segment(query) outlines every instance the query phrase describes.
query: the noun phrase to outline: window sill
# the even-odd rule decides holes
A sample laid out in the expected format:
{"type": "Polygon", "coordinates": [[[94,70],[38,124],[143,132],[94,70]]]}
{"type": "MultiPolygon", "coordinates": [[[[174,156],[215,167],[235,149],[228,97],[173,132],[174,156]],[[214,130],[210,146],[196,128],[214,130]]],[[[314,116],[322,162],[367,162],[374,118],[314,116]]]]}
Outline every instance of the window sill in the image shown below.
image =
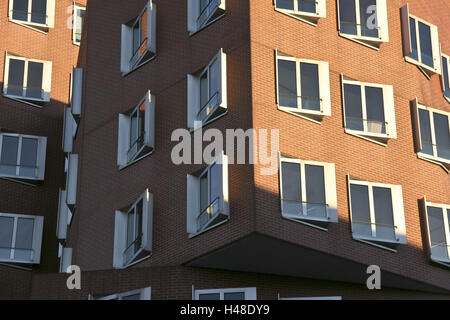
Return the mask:
{"type": "Polygon", "coordinates": [[[420,62],[414,59],[407,56],[405,56],[405,61],[412,64],[416,66],[423,72],[426,77],[430,80],[432,75],[437,74],[439,74],[440,76],[441,73],[431,67],[420,62]]]}
{"type": "Polygon", "coordinates": [[[376,239],[368,237],[363,237],[355,236],[353,233],[353,239],[360,242],[379,248],[395,253],[397,252],[397,249],[392,248],[388,246],[389,244],[393,246],[396,246],[400,244],[400,242],[398,242],[390,240],[376,239]],[[382,244],[378,243],[379,242],[387,244],[386,245],[386,246],[382,244]]]}
{"type": "Polygon", "coordinates": [[[430,258],[432,262],[439,264],[446,267],[450,268],[450,259],[445,259],[435,258],[431,256],[430,258]]]}
{"type": "Polygon", "coordinates": [[[198,33],[202,30],[206,28],[210,25],[224,17],[227,13],[226,11],[220,15],[206,24],[199,28],[194,31],[190,31],[188,30],[189,37],[191,37],[198,33]]]}
{"type": "Polygon", "coordinates": [[[119,171],[121,171],[126,168],[141,160],[150,155],[154,152],[154,149],[152,150],[138,158],[135,159],[131,161],[125,165],[121,166],[118,166],[119,171]]]}
{"type": "Polygon", "coordinates": [[[326,116],[322,111],[306,111],[301,109],[297,109],[286,107],[280,106],[278,105],[277,109],[279,110],[295,116],[299,117],[303,119],[308,120],[317,124],[322,124],[323,117],[326,116]]]}
{"type": "Polygon", "coordinates": [[[379,51],[380,49],[381,44],[386,42],[387,41],[383,41],[378,38],[363,37],[351,35],[346,34],[339,32],[339,35],[342,37],[360,44],[372,49],[379,51]]]}
{"type": "Polygon", "coordinates": [[[153,54],[150,58],[142,62],[131,69],[130,70],[126,72],[122,72],[121,75],[123,77],[125,77],[137,70],[143,66],[156,58],[156,54],[153,54]]]}
{"type": "Polygon", "coordinates": [[[206,232],[219,226],[229,221],[230,220],[229,216],[224,220],[219,222],[219,223],[212,225],[205,229],[194,234],[189,234],[189,238],[191,239],[206,232]]]}
{"type": "Polygon", "coordinates": [[[282,213],[282,218],[291,221],[298,223],[318,229],[322,231],[328,232],[328,228],[326,227],[332,222],[328,219],[316,219],[308,217],[303,217],[297,218],[284,216],[282,213]]]}
{"type": "Polygon", "coordinates": [[[395,139],[386,134],[366,133],[365,132],[357,131],[345,128],[345,132],[350,135],[369,141],[385,147],[387,146],[389,139],[395,139]]]}
{"type": "Polygon", "coordinates": [[[215,117],[210,119],[206,122],[204,123],[199,127],[193,128],[195,127],[189,127],[189,130],[191,133],[199,129],[203,128],[211,123],[228,114],[228,110],[227,108],[223,108],[219,106],[218,108],[221,108],[225,110],[224,112],[220,114],[215,117]]]}
{"type": "Polygon", "coordinates": [[[32,179],[26,178],[28,179],[23,178],[6,176],[1,176],[0,174],[0,179],[2,179],[17,183],[18,183],[29,186],[36,187],[40,181],[41,182],[45,180],[42,180],[32,179]]]}
{"type": "Polygon", "coordinates": [[[449,104],[450,102],[450,97],[449,97],[444,94],[444,98],[446,99],[449,104]]]}
{"type": "MultiPolygon", "coordinates": [[[[149,252],[149,254],[137,260],[132,262],[132,263],[127,264],[121,267],[113,268],[117,270],[122,270],[127,269],[148,259],[152,257],[152,252],[149,252]]],[[[142,247],[138,252],[139,253],[143,251],[142,247]]]]}
{"type": "Polygon", "coordinates": [[[313,26],[317,26],[319,19],[321,18],[318,13],[314,13],[300,12],[298,14],[292,11],[288,10],[286,10],[274,7],[274,10],[290,17],[306,23],[313,26]]]}
{"type": "Polygon", "coordinates": [[[435,164],[439,165],[448,173],[450,173],[450,160],[448,160],[419,152],[417,155],[418,158],[435,164]]]}
{"type": "Polygon", "coordinates": [[[11,18],[8,20],[13,23],[17,24],[35,31],[39,32],[43,34],[48,34],[50,28],[48,25],[35,23],[29,22],[25,22],[20,20],[16,20],[11,18]]]}
{"type": "Polygon", "coordinates": [[[49,101],[34,99],[33,98],[29,99],[30,98],[25,99],[22,97],[3,94],[4,97],[15,101],[19,102],[35,107],[39,108],[43,108],[43,106],[32,102],[32,101],[44,103],[49,102],[49,101]]]}

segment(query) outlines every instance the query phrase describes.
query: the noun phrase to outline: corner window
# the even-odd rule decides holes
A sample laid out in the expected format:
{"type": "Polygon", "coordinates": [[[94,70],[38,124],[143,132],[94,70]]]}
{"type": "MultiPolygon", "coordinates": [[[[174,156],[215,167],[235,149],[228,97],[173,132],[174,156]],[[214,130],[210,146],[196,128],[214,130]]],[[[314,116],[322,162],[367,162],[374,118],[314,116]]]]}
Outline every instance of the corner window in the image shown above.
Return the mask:
{"type": "Polygon", "coordinates": [[[152,3],[152,0],[149,0],[146,6],[138,16],[126,24],[122,25],[121,58],[121,71],[123,76],[124,76],[134,70],[156,57],[156,5],[152,3]]]}
{"type": "Polygon", "coordinates": [[[149,90],[143,99],[134,107],[126,113],[119,115],[118,140],[118,154],[117,163],[120,169],[121,169],[135,162],[152,153],[154,149],[155,135],[155,98],[151,94],[149,90]]]}
{"type": "Polygon", "coordinates": [[[281,12],[298,19],[311,24],[316,25],[320,17],[321,18],[326,18],[326,0],[319,0],[315,1],[307,0],[274,0],[275,8],[277,11],[281,12]]]}
{"type": "Polygon", "coordinates": [[[442,54],[442,85],[444,96],[450,103],[450,56],[449,56],[442,54]]]}
{"type": "Polygon", "coordinates": [[[36,106],[41,107],[43,102],[49,102],[50,98],[52,63],[47,61],[42,61],[16,56],[10,53],[6,53],[5,63],[4,82],[3,92],[4,96],[14,99],[36,106]]]}
{"type": "Polygon", "coordinates": [[[323,163],[311,161],[306,161],[290,158],[280,155],[280,182],[281,202],[282,216],[288,219],[325,230],[329,222],[338,222],[336,189],[335,166],[331,163],[323,163]]]}
{"type": "Polygon", "coordinates": [[[89,300],[151,300],[151,287],[146,288],[120,293],[104,296],[97,296],[89,295],[89,300]]]}
{"type": "Polygon", "coordinates": [[[331,116],[330,82],[329,77],[329,66],[327,62],[316,61],[296,58],[280,53],[282,52],[275,51],[276,60],[277,96],[278,109],[314,122],[320,122],[324,116],[331,116]]]}
{"type": "Polygon", "coordinates": [[[19,264],[39,264],[40,260],[43,224],[44,217],[39,216],[23,215],[4,213],[0,213],[0,262],[19,264]]]}
{"type": "Polygon", "coordinates": [[[137,263],[151,256],[152,252],[153,215],[153,194],[146,190],[134,203],[122,209],[116,211],[115,216],[114,251],[114,256],[113,267],[119,269],[124,268],[137,263]]]}
{"type": "Polygon", "coordinates": [[[197,72],[187,76],[188,92],[188,129],[195,130],[195,122],[201,122],[202,127],[221,116],[225,115],[227,111],[227,77],[226,54],[221,49],[215,57],[210,61],[208,65],[197,72]]]}
{"type": "Polygon", "coordinates": [[[256,300],[256,287],[251,287],[249,288],[222,289],[200,290],[194,290],[194,300],[256,300]]]}
{"type": "Polygon", "coordinates": [[[48,32],[48,29],[54,27],[55,6],[55,0],[9,0],[9,20],[37,30],[39,31],[48,32]]]}
{"type": "Polygon", "coordinates": [[[344,107],[345,130],[346,132],[376,143],[387,144],[389,139],[394,139],[397,137],[395,115],[393,87],[389,85],[384,85],[360,82],[352,80],[341,75],[344,107]]]}
{"type": "Polygon", "coordinates": [[[208,25],[212,23],[221,17],[225,14],[225,6],[226,0],[187,0],[188,11],[188,20],[188,31],[190,35],[194,34],[208,25]]]}
{"type": "Polygon", "coordinates": [[[350,206],[351,224],[353,238],[380,247],[394,250],[396,245],[401,244],[406,244],[406,233],[402,191],[401,186],[370,182],[359,180],[348,176],[348,189],[350,206]]]}
{"type": "Polygon", "coordinates": [[[407,3],[401,10],[402,35],[403,43],[403,49],[405,60],[416,65],[429,77],[434,74],[441,74],[440,50],[438,32],[438,28],[435,26],[419,18],[414,16],[409,13],[409,6],[407,3]]]}
{"type": "Polygon", "coordinates": [[[338,12],[339,32],[341,36],[357,41],[375,48],[378,48],[382,42],[389,42],[389,37],[388,26],[387,7],[386,0],[338,0],[338,12]]]}
{"type": "Polygon", "coordinates": [[[187,175],[187,231],[191,237],[215,227],[229,220],[228,178],[228,157],[222,153],[215,161],[206,168],[192,174],[187,175]]]}
{"type": "Polygon", "coordinates": [[[24,181],[37,180],[41,181],[44,180],[45,169],[47,137],[42,137],[2,132],[4,133],[0,133],[0,177],[7,178],[14,180],[24,181]]]}
{"type": "Polygon", "coordinates": [[[85,15],[86,9],[85,7],[75,4],[74,3],[74,8],[73,15],[74,13],[73,22],[73,30],[72,39],[74,44],[79,45],[80,45],[85,15]]]}

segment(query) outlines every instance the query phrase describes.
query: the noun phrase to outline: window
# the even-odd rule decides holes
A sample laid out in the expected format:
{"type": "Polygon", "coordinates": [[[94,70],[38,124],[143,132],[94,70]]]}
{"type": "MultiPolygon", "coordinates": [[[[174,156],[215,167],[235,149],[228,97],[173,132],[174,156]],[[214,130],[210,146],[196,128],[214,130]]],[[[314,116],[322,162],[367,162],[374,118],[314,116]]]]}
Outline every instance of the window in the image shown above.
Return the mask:
{"type": "Polygon", "coordinates": [[[300,160],[286,157],[280,154],[280,186],[282,215],[284,218],[326,230],[326,227],[329,222],[338,222],[336,189],[335,168],[334,164],[300,160]]]}
{"type": "Polygon", "coordinates": [[[289,56],[275,50],[276,62],[277,92],[277,99],[278,109],[315,122],[320,122],[323,116],[331,116],[330,84],[329,75],[329,67],[328,62],[322,62],[303,59],[299,59],[289,56]]]}
{"type": "Polygon", "coordinates": [[[149,0],[148,3],[139,15],[126,24],[122,24],[121,60],[121,68],[122,76],[124,76],[146,63],[155,58],[156,52],[156,5],[152,3],[152,0],[149,0]]]}
{"type": "Polygon", "coordinates": [[[60,260],[59,272],[62,273],[68,273],[68,269],[72,264],[72,252],[73,252],[72,248],[68,248],[64,247],[61,243],[59,246],[58,256],[60,260]]]}
{"type": "Polygon", "coordinates": [[[440,51],[438,33],[438,28],[419,18],[409,14],[409,6],[407,3],[401,10],[402,35],[403,43],[403,49],[405,60],[416,65],[429,77],[433,74],[441,74],[440,51]]]}
{"type": "Polygon", "coordinates": [[[194,236],[228,221],[229,217],[228,180],[228,158],[223,153],[217,157],[214,163],[210,164],[207,168],[200,170],[192,174],[187,175],[187,231],[190,237],[194,236]]]}
{"type": "Polygon", "coordinates": [[[68,227],[71,223],[72,219],[72,213],[68,206],[66,202],[67,198],[67,194],[66,190],[59,189],[59,203],[58,208],[57,227],[56,234],[58,239],[61,240],[65,240],[67,236],[67,233],[68,227]]]}
{"type": "Polygon", "coordinates": [[[9,20],[23,25],[37,30],[47,32],[49,28],[54,28],[55,4],[55,0],[9,0],[9,20]]]}
{"type": "Polygon", "coordinates": [[[326,0],[274,0],[275,8],[277,11],[281,12],[298,19],[311,24],[316,25],[320,17],[326,18],[326,0]]]}
{"type": "Polygon", "coordinates": [[[78,154],[68,154],[66,157],[66,203],[69,208],[73,210],[76,205],[77,191],[78,169],[78,158],[79,158],[78,154]]]}
{"type": "Polygon", "coordinates": [[[73,68],[70,79],[70,107],[65,107],[64,112],[63,134],[62,143],[62,148],[64,152],[71,153],[73,146],[73,141],[77,133],[78,125],[80,120],[81,112],[82,95],[83,73],[83,69],[79,68],[73,68]]]}
{"type": "Polygon", "coordinates": [[[147,189],[134,203],[122,209],[116,211],[115,216],[114,251],[114,256],[113,267],[119,269],[124,268],[137,263],[151,256],[152,252],[153,215],[153,194],[147,189]]]}
{"type": "Polygon", "coordinates": [[[85,7],[75,4],[74,3],[74,7],[73,28],[73,33],[72,35],[73,43],[79,46],[81,42],[82,32],[84,21],[86,9],[85,7]]]}
{"type": "Polygon", "coordinates": [[[0,213],[0,261],[2,262],[20,264],[40,264],[40,259],[43,225],[44,218],[40,216],[22,215],[5,213],[0,213]]]}
{"type": "Polygon", "coordinates": [[[428,202],[425,197],[422,200],[423,209],[426,215],[426,219],[428,231],[428,241],[431,259],[437,263],[441,263],[449,267],[450,267],[450,205],[428,202]]]}
{"type": "Polygon", "coordinates": [[[152,153],[154,149],[155,135],[155,98],[151,94],[149,90],[143,99],[134,107],[125,114],[119,114],[118,141],[118,154],[117,163],[120,170],[152,153]]]}
{"type": "Polygon", "coordinates": [[[403,203],[402,188],[398,185],[391,185],[364,181],[348,176],[348,187],[350,207],[351,223],[353,238],[371,244],[392,250],[396,244],[406,244],[406,233],[403,203]]]}
{"type": "Polygon", "coordinates": [[[386,0],[338,0],[338,14],[339,32],[341,36],[357,41],[375,48],[378,48],[382,42],[389,42],[388,21],[386,0]]]}
{"type": "Polygon", "coordinates": [[[256,300],[256,287],[250,287],[248,288],[222,289],[202,290],[194,290],[194,300],[256,300]]]}
{"type": "Polygon", "coordinates": [[[190,35],[194,34],[203,28],[217,20],[225,14],[225,6],[226,0],[187,0],[188,10],[187,9],[188,16],[188,31],[190,35]]]}
{"type": "Polygon", "coordinates": [[[393,87],[389,85],[384,85],[360,82],[352,80],[341,75],[342,85],[342,91],[344,107],[345,131],[349,133],[373,142],[386,144],[389,139],[394,139],[397,137],[395,115],[393,87]]]}
{"type": "Polygon", "coordinates": [[[140,289],[126,292],[104,296],[94,297],[96,296],[90,295],[89,296],[89,300],[151,300],[151,287],[147,287],[147,288],[140,289]]]}
{"type": "Polygon", "coordinates": [[[20,57],[7,52],[5,60],[4,85],[3,92],[4,96],[24,102],[32,105],[41,107],[43,102],[49,102],[50,98],[52,63],[47,61],[42,61],[20,57]]]}
{"type": "Polygon", "coordinates": [[[47,138],[35,136],[3,132],[0,135],[0,177],[21,181],[38,180],[44,180],[45,170],[46,152],[47,138]]]}
{"type": "Polygon", "coordinates": [[[202,126],[211,122],[221,116],[225,115],[227,111],[227,76],[226,55],[222,48],[215,57],[210,62],[207,66],[196,73],[187,75],[188,91],[188,128],[194,130],[195,121],[201,122],[202,126]]]}
{"type": "Polygon", "coordinates": [[[450,167],[450,113],[449,113],[435,109],[427,108],[426,106],[419,104],[417,99],[411,101],[411,105],[413,118],[413,128],[415,139],[415,150],[419,158],[437,163],[444,167],[448,171],[450,167]]]}
{"type": "Polygon", "coordinates": [[[444,96],[450,103],[450,56],[449,56],[442,54],[442,78],[441,76],[442,82],[442,84],[444,96]]]}

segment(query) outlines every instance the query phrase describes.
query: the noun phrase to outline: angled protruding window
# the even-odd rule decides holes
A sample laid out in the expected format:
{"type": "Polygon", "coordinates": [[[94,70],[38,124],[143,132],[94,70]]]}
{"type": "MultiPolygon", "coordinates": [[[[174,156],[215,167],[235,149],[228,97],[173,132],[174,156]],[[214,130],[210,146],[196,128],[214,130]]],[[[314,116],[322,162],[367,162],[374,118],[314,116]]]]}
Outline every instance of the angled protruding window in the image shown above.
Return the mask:
{"type": "Polygon", "coordinates": [[[117,164],[120,170],[121,169],[134,162],[152,153],[155,146],[155,97],[148,91],[144,98],[134,107],[126,113],[119,115],[118,138],[118,153],[117,164]]]}
{"type": "Polygon", "coordinates": [[[78,123],[81,116],[81,112],[83,88],[83,68],[74,68],[71,74],[70,83],[70,104],[72,113],[75,119],[78,123]]]}
{"type": "Polygon", "coordinates": [[[276,10],[305,22],[316,25],[320,17],[321,18],[326,18],[326,0],[274,0],[275,11],[276,10]]]}
{"type": "Polygon", "coordinates": [[[113,267],[119,269],[128,267],[150,257],[152,253],[153,215],[153,195],[147,189],[139,198],[136,202],[120,210],[117,210],[115,214],[114,252],[114,256],[113,267]]]}
{"type": "Polygon", "coordinates": [[[450,56],[443,54],[442,55],[442,77],[441,75],[443,92],[445,98],[450,102],[450,56]]]}
{"type": "Polygon", "coordinates": [[[232,288],[220,289],[194,290],[194,295],[193,299],[196,300],[256,300],[257,297],[256,292],[256,287],[249,287],[247,288],[232,288]]]}
{"type": "Polygon", "coordinates": [[[63,152],[70,153],[72,152],[73,146],[73,140],[76,134],[77,128],[77,123],[72,113],[72,108],[67,106],[64,107],[63,132],[62,143],[62,148],[63,152]]]}
{"type": "Polygon", "coordinates": [[[72,254],[73,250],[72,248],[68,248],[64,246],[61,244],[59,244],[59,249],[58,256],[60,260],[59,271],[61,273],[68,273],[68,269],[72,264],[72,254]]]}
{"type": "Polygon", "coordinates": [[[0,262],[16,264],[40,264],[41,247],[44,217],[38,216],[13,214],[5,213],[0,213],[0,262]]]}
{"type": "Polygon", "coordinates": [[[435,109],[429,108],[423,105],[419,104],[417,98],[411,101],[411,113],[413,117],[413,130],[415,139],[415,150],[419,158],[433,162],[442,165],[448,172],[450,169],[450,113],[435,109]]]}
{"type": "Polygon", "coordinates": [[[370,141],[383,144],[387,144],[388,140],[397,138],[393,88],[391,85],[384,85],[355,81],[341,75],[342,87],[342,91],[344,106],[345,132],[355,135],[370,141]]]}
{"type": "Polygon", "coordinates": [[[187,13],[188,31],[190,35],[191,35],[217,20],[225,14],[225,8],[226,0],[187,0],[187,4],[188,8],[187,13]]]}
{"type": "Polygon", "coordinates": [[[48,32],[48,29],[54,27],[55,13],[55,0],[9,0],[9,20],[40,31],[48,32]]]}
{"type": "Polygon", "coordinates": [[[428,242],[431,260],[445,265],[450,267],[450,205],[428,202],[425,197],[422,200],[422,204],[426,217],[428,232],[428,242]]]}
{"type": "Polygon", "coordinates": [[[29,181],[36,180],[40,181],[44,180],[45,172],[47,138],[43,137],[19,134],[12,133],[0,132],[0,177],[22,181],[29,181]]]}
{"type": "Polygon", "coordinates": [[[150,0],[138,16],[126,24],[122,24],[121,58],[121,71],[123,76],[127,74],[153,59],[156,55],[156,5],[150,0]]]}
{"type": "Polygon", "coordinates": [[[278,109],[315,122],[320,122],[324,116],[331,116],[330,82],[329,77],[329,66],[328,62],[317,61],[295,58],[284,54],[276,50],[275,52],[276,62],[277,99],[278,109]]]}
{"type": "Polygon", "coordinates": [[[81,40],[83,27],[86,9],[86,7],[74,3],[73,7],[73,11],[74,17],[73,15],[72,37],[73,43],[80,46],[81,40]]]}
{"type": "Polygon", "coordinates": [[[76,205],[77,196],[78,176],[78,161],[79,157],[78,154],[68,154],[66,158],[67,163],[66,174],[66,203],[69,208],[73,210],[76,205]]]}
{"type": "Polygon", "coordinates": [[[17,56],[7,52],[5,56],[4,83],[3,92],[4,96],[30,104],[36,106],[41,107],[43,102],[50,102],[52,62],[35,60],[17,56]]]}
{"type": "Polygon", "coordinates": [[[151,300],[151,287],[147,287],[145,288],[139,289],[121,293],[114,294],[103,296],[99,296],[89,295],[89,300],[151,300]]]}
{"type": "Polygon", "coordinates": [[[416,65],[429,77],[434,74],[441,74],[440,47],[437,27],[409,13],[409,5],[407,4],[401,8],[401,20],[402,28],[403,50],[405,60],[416,65]]]}
{"type": "Polygon", "coordinates": [[[339,33],[342,36],[375,48],[379,48],[380,44],[389,41],[388,21],[387,10],[387,0],[337,0],[339,33]]]}
{"type": "Polygon", "coordinates": [[[280,154],[279,156],[281,205],[282,215],[284,218],[298,222],[325,230],[330,222],[338,222],[335,168],[334,163],[324,163],[312,161],[305,161],[284,156],[280,154]]]}
{"type": "Polygon", "coordinates": [[[222,152],[213,163],[206,168],[198,171],[192,174],[187,175],[187,231],[190,237],[191,237],[215,227],[229,220],[228,178],[228,157],[222,152]]]}
{"type": "Polygon", "coordinates": [[[215,57],[211,60],[207,66],[196,73],[192,74],[188,74],[187,78],[188,92],[187,106],[188,120],[188,128],[191,130],[198,129],[194,127],[195,122],[201,122],[202,126],[211,122],[221,116],[225,115],[227,111],[227,69],[226,56],[222,48],[215,57]]]}
{"type": "Polygon", "coordinates": [[[59,203],[58,208],[57,227],[56,234],[58,239],[61,240],[65,240],[67,236],[68,225],[70,225],[72,215],[70,210],[66,202],[67,197],[67,193],[66,190],[59,189],[59,203]]]}
{"type": "Polygon", "coordinates": [[[399,185],[391,185],[364,181],[348,176],[348,190],[350,206],[351,224],[353,238],[377,246],[393,250],[397,244],[407,244],[406,235],[405,218],[403,204],[402,187],[399,185]]]}

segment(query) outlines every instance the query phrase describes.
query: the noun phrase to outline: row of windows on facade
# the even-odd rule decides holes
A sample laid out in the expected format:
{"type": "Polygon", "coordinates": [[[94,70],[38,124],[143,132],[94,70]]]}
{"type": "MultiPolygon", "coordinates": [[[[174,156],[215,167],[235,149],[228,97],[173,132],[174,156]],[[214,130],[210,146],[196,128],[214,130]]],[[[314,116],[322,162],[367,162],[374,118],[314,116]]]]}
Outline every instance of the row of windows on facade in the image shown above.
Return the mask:
{"type": "MultiPolygon", "coordinates": [[[[9,0],[9,8],[8,12],[9,20],[13,22],[38,31],[47,33],[50,28],[54,28],[55,24],[55,6],[56,0],[9,0]]],[[[72,40],[74,44],[79,45],[81,41],[82,31],[86,8],[74,2],[71,12],[73,14],[72,19],[72,40]]]]}

